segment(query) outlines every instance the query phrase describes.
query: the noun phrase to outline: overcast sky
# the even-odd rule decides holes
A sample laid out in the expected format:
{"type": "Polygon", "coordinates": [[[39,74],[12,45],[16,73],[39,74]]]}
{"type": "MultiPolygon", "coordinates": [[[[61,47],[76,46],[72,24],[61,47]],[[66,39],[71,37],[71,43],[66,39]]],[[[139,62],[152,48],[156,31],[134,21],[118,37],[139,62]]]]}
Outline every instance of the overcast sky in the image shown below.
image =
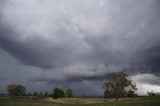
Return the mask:
{"type": "Polygon", "coordinates": [[[160,0],[0,0],[0,93],[6,92],[6,85],[12,83],[21,84],[26,86],[28,92],[41,91],[47,91],[51,92],[54,87],[58,86],[64,88],[71,87],[77,95],[103,95],[103,85],[109,73],[113,72],[126,71],[137,85],[138,89],[138,94],[146,94],[147,90],[159,92],[160,88],[160,0]]]}

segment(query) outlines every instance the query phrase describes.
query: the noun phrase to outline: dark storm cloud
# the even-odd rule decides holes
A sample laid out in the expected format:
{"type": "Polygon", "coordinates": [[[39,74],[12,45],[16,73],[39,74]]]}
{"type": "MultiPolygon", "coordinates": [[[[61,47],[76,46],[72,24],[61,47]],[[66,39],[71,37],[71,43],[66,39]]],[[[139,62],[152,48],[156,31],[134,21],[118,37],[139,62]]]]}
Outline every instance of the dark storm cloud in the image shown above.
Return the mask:
{"type": "Polygon", "coordinates": [[[61,76],[64,78],[58,77],[57,77],[52,74],[52,78],[50,75],[46,76],[45,75],[41,75],[30,80],[31,82],[36,81],[34,82],[38,81],[47,82],[48,84],[52,84],[53,82],[56,83],[67,83],[76,82],[79,83],[77,82],[87,81],[85,80],[94,81],[92,82],[97,81],[101,81],[106,80],[110,78],[109,74],[105,74],[101,75],[97,74],[99,75],[89,75],[91,76],[87,75],[89,76],[83,75],[65,75],[61,76]]]}
{"type": "Polygon", "coordinates": [[[147,65],[151,65],[153,67],[153,71],[155,71],[159,72],[160,66],[160,54],[159,56],[160,52],[160,44],[158,41],[157,45],[155,45],[151,48],[145,51],[146,55],[145,56],[147,64],[147,65]]]}
{"type": "Polygon", "coordinates": [[[88,80],[103,80],[109,72],[121,71],[125,70],[130,73],[137,73],[141,72],[148,73],[155,73],[159,72],[160,60],[160,29],[159,31],[160,26],[159,1],[155,0],[126,0],[122,1],[112,0],[100,0],[72,1],[74,0],[67,1],[31,0],[33,1],[10,0],[4,3],[3,8],[1,6],[0,15],[0,47],[19,60],[23,64],[41,68],[43,70],[41,74],[33,79],[37,81],[56,82],[64,81],[64,82],[88,80]]]}
{"type": "Polygon", "coordinates": [[[65,62],[66,63],[70,61],[65,58],[69,58],[71,54],[68,54],[70,47],[66,47],[66,45],[59,45],[57,46],[51,45],[47,42],[41,38],[39,37],[34,37],[30,40],[26,42],[24,39],[24,41],[19,38],[21,35],[17,32],[13,30],[9,27],[7,27],[2,24],[1,23],[0,30],[0,44],[1,48],[7,51],[12,55],[16,57],[18,59],[23,63],[27,65],[38,66],[36,67],[45,68],[54,68],[55,65],[56,67],[60,65],[63,66],[65,62]]]}
{"type": "Polygon", "coordinates": [[[9,28],[4,29],[4,28],[1,27],[0,34],[1,32],[0,37],[0,44],[1,48],[7,51],[12,55],[19,59],[23,63],[28,65],[32,65],[44,67],[49,67],[49,64],[46,63],[48,63],[44,57],[40,54],[36,53],[37,52],[35,48],[30,44],[25,44],[27,43],[18,41],[17,35],[19,35],[13,31],[9,30],[9,28]]]}

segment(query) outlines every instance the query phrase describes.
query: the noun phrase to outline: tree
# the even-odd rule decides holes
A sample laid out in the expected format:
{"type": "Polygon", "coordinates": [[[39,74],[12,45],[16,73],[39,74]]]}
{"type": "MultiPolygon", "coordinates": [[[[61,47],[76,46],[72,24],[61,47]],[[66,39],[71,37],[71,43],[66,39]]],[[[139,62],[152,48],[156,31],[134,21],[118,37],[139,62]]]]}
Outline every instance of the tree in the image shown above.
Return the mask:
{"type": "Polygon", "coordinates": [[[38,96],[38,92],[34,92],[33,95],[34,96],[38,96]]]}
{"type": "Polygon", "coordinates": [[[154,94],[153,89],[151,92],[147,91],[149,97],[150,96],[155,96],[155,92],[154,94]]]}
{"type": "Polygon", "coordinates": [[[39,94],[39,97],[43,97],[43,93],[41,91],[39,94]]]}
{"type": "Polygon", "coordinates": [[[48,97],[49,95],[49,97],[53,97],[53,93],[49,93],[48,97]]]}
{"type": "Polygon", "coordinates": [[[48,97],[48,92],[46,91],[44,95],[46,96],[44,97],[48,97]]]}
{"type": "Polygon", "coordinates": [[[69,89],[66,89],[65,94],[66,97],[70,98],[74,96],[73,90],[71,88],[67,88],[69,89]]]}
{"type": "Polygon", "coordinates": [[[30,94],[29,92],[28,96],[32,96],[31,92],[30,94]]]}
{"type": "Polygon", "coordinates": [[[128,91],[127,93],[126,89],[126,87],[131,94],[131,89],[134,93],[134,90],[137,90],[136,85],[133,85],[131,80],[129,79],[128,78],[128,74],[124,72],[119,72],[115,73],[111,73],[111,79],[107,81],[106,80],[105,87],[104,97],[114,97],[116,100],[117,102],[118,98],[127,96],[128,91]]]}
{"type": "Polygon", "coordinates": [[[64,91],[63,90],[59,88],[55,88],[53,91],[53,97],[54,99],[63,98],[64,96],[64,91]]]}
{"type": "Polygon", "coordinates": [[[24,96],[26,91],[26,88],[24,86],[20,85],[13,84],[9,84],[7,87],[7,89],[9,93],[10,96],[24,96]]]}
{"type": "Polygon", "coordinates": [[[127,97],[133,97],[137,96],[134,91],[130,89],[127,93],[127,97]]]}

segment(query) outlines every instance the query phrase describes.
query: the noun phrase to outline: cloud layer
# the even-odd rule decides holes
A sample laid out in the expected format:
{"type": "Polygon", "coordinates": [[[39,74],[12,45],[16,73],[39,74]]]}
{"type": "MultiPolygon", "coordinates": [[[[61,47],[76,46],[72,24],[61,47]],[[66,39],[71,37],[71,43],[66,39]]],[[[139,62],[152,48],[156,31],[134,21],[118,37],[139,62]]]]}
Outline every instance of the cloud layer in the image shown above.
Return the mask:
{"type": "Polygon", "coordinates": [[[159,0],[125,0],[121,1],[113,0],[86,0],[82,1],[68,0],[69,1],[61,0],[28,0],[24,1],[20,0],[0,0],[0,48],[14,57],[21,63],[28,66],[39,68],[42,72],[29,81],[42,81],[50,83],[55,82],[72,82],[87,80],[102,80],[106,78],[108,73],[124,70],[131,74],[144,73],[148,73],[152,74],[159,73],[160,55],[160,29],[160,18],[159,9],[160,4],[159,0]]]}

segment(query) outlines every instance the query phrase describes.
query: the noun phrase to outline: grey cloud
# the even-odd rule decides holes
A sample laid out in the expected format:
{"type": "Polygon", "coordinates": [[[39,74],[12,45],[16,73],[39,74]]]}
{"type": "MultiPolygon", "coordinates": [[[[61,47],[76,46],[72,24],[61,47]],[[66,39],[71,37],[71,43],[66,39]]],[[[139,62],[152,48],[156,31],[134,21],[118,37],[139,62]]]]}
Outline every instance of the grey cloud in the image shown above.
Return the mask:
{"type": "Polygon", "coordinates": [[[136,75],[134,75],[130,78],[132,79],[134,83],[136,83],[138,89],[137,93],[140,95],[147,95],[148,90],[149,91],[153,91],[152,90],[155,92],[160,92],[159,90],[160,88],[160,77],[152,74],[145,74],[140,73],[136,75]]]}
{"type": "Polygon", "coordinates": [[[41,68],[44,71],[33,80],[38,81],[54,82],[67,81],[77,81],[98,79],[103,80],[110,72],[126,70],[130,73],[140,73],[138,72],[152,73],[159,72],[160,57],[159,53],[160,29],[159,31],[160,24],[159,20],[160,16],[159,11],[159,1],[155,0],[129,0],[120,1],[114,0],[95,0],[93,1],[89,0],[76,2],[72,0],[68,1],[46,1],[42,0],[38,1],[36,0],[30,1],[8,0],[0,11],[0,47],[19,60],[23,64],[41,68]]]}
{"type": "MultiPolygon", "coordinates": [[[[30,39],[32,40],[23,41],[19,40],[19,36],[21,36],[20,34],[15,32],[15,31],[10,30],[10,28],[7,28],[3,26],[1,26],[1,30],[0,43],[1,48],[7,51],[12,55],[16,57],[23,63],[29,65],[31,65],[43,68],[54,68],[54,66],[59,66],[59,65],[63,66],[64,65],[68,63],[66,62],[70,62],[70,58],[72,54],[71,47],[73,47],[72,44],[58,44],[58,47],[57,44],[48,43],[48,42],[39,37],[35,37],[30,39]]],[[[74,50],[73,51],[74,53],[74,50]]]]}

